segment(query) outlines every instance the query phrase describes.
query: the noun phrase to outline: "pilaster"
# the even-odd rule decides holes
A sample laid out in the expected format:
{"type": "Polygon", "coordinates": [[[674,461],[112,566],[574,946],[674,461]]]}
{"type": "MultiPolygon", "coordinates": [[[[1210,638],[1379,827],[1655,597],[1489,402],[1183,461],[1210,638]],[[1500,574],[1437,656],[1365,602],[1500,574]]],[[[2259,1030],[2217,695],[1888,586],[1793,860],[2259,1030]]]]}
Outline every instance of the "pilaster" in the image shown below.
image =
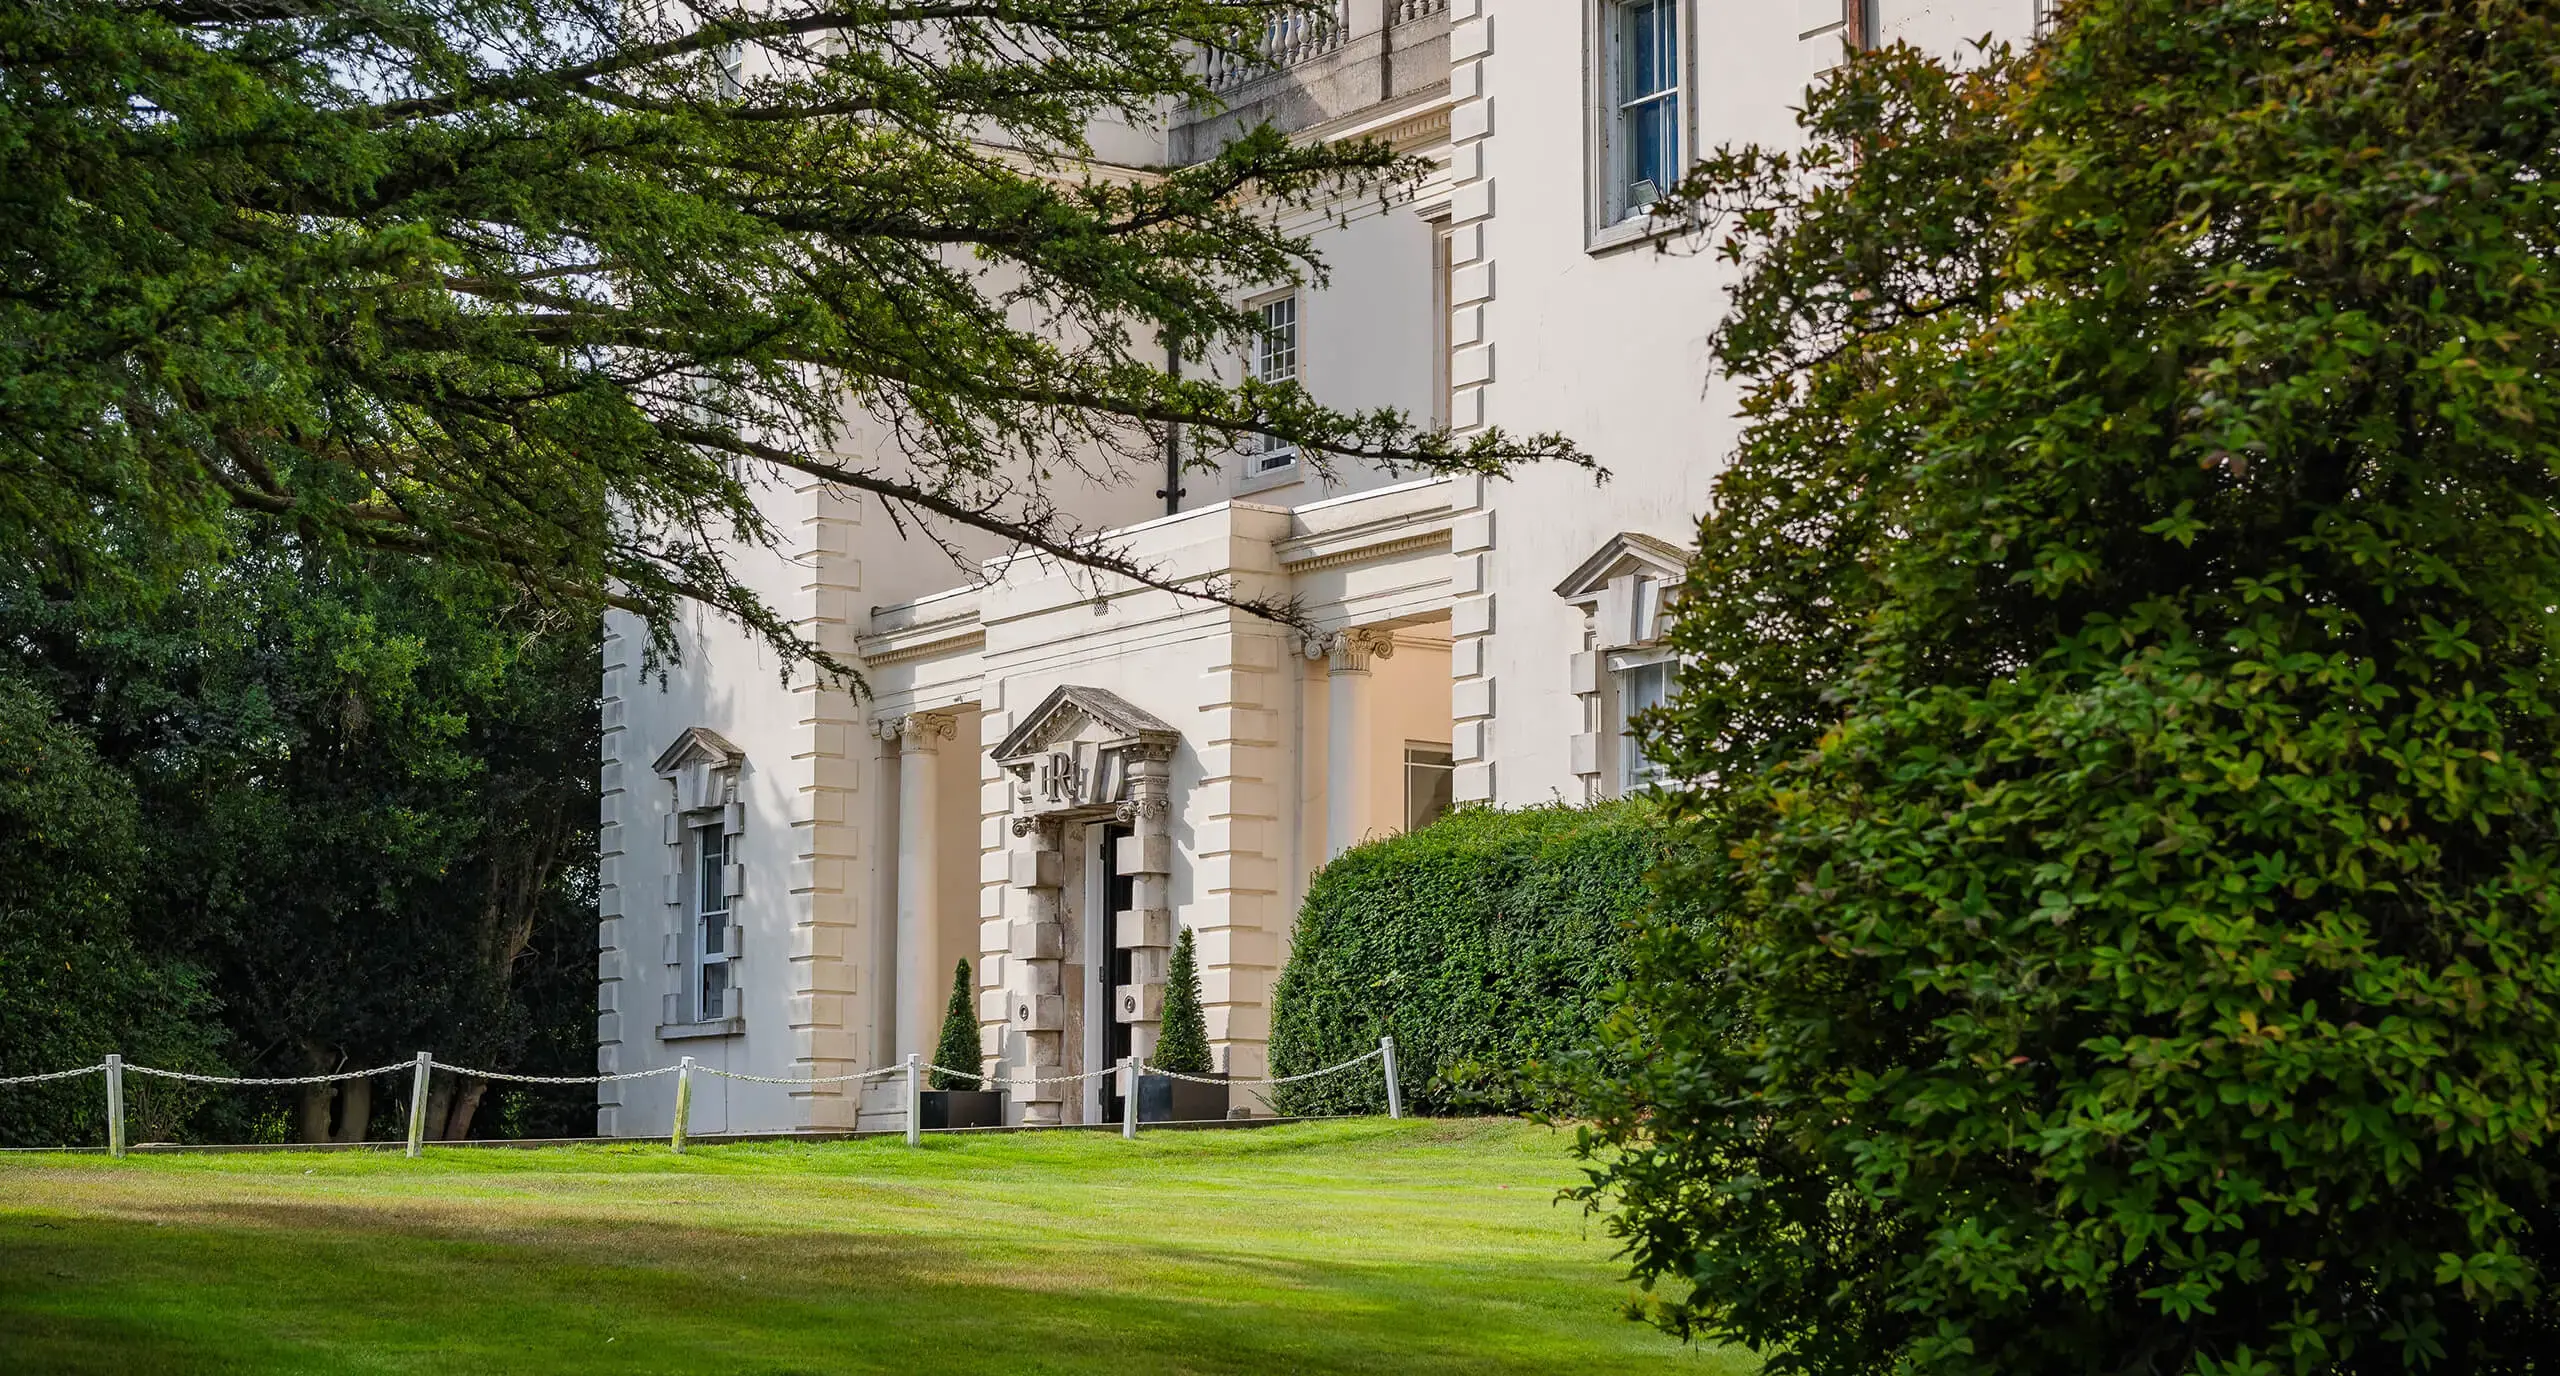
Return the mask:
{"type": "Polygon", "coordinates": [[[1297,645],[1267,623],[1239,620],[1224,641],[1225,653],[1210,669],[1197,734],[1204,777],[1188,810],[1196,821],[1192,898],[1186,916],[1197,941],[1208,1033],[1219,1070],[1247,1077],[1265,1072],[1270,1024],[1269,991],[1289,914],[1283,900],[1281,846],[1284,788],[1295,792],[1295,763],[1283,750],[1282,706],[1295,691],[1297,645]]]}
{"type": "MultiPolygon", "coordinates": [[[[626,696],[637,669],[626,613],[607,614],[602,643],[598,904],[597,1073],[618,1074],[624,1067],[626,983],[634,945],[641,936],[625,909],[627,886],[639,877],[631,873],[630,839],[646,819],[634,814],[635,799],[626,789],[631,773],[625,759],[634,748],[626,719],[626,696]]],[[[622,1082],[603,1082],[596,1087],[598,1136],[617,1136],[622,1082]]]]}
{"type": "MultiPolygon", "coordinates": [[[[1495,42],[1494,20],[1484,0],[1451,0],[1451,339],[1452,428],[1463,435],[1486,426],[1495,374],[1494,344],[1486,323],[1496,297],[1493,226],[1495,184],[1490,165],[1495,104],[1486,79],[1495,42]]],[[[1494,630],[1494,598],[1485,574],[1494,536],[1482,477],[1461,474],[1455,481],[1452,506],[1458,513],[1452,532],[1453,586],[1461,590],[1452,605],[1453,794],[1458,801],[1490,801],[1494,796],[1492,677],[1485,671],[1487,643],[1494,630]]]]}
{"type": "MultiPolygon", "coordinates": [[[[869,753],[859,704],[849,686],[813,673],[793,681],[796,792],[791,803],[790,926],[787,949],[792,1075],[807,1077],[842,1075],[862,1067],[866,1050],[861,1032],[863,906],[861,878],[860,799],[869,753]]],[[[850,659],[858,626],[861,567],[855,552],[862,505],[835,485],[812,483],[798,489],[802,510],[798,541],[803,580],[798,588],[794,628],[824,649],[850,659]]],[[[794,1120],[808,1128],[852,1128],[859,1095],[842,1083],[793,1089],[794,1120]]]]}

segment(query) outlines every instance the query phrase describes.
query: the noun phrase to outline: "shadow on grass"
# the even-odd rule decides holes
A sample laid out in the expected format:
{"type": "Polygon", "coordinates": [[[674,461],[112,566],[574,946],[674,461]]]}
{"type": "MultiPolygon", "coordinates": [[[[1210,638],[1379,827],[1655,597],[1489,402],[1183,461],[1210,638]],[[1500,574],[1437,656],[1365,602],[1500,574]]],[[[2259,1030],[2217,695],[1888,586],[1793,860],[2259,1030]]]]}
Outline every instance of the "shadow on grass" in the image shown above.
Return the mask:
{"type": "Polygon", "coordinates": [[[1087,1239],[954,1238],[836,1228],[785,1233],[677,1217],[636,1222],[510,1216],[508,1212],[199,1199],[148,1217],[0,1216],[0,1365],[14,1372],[448,1371],[991,1372],[1603,1372],[1740,1370],[1730,1354],[1686,1353],[1598,1313],[1586,1259],[1454,1267],[1390,1260],[1315,1262],[1214,1247],[1087,1239]]]}

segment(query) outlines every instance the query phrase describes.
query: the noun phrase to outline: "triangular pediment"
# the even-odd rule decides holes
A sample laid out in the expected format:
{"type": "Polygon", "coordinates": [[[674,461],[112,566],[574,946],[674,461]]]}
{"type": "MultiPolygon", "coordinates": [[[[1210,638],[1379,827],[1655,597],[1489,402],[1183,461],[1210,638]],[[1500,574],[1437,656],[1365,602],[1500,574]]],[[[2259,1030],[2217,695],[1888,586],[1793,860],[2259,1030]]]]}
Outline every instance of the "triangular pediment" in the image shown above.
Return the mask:
{"type": "Polygon", "coordinates": [[[1179,733],[1169,724],[1106,689],[1067,684],[1056,689],[1013,728],[992,753],[999,762],[1029,756],[1068,740],[1090,739],[1103,744],[1138,743],[1170,747],[1179,739],[1179,733]]]}
{"type": "Polygon", "coordinates": [[[1614,536],[1555,588],[1558,596],[1568,601],[1587,601],[1597,598],[1613,578],[1634,574],[1670,582],[1683,577],[1692,552],[1667,541],[1639,533],[1625,532],[1614,536]]]}
{"type": "Polygon", "coordinates": [[[671,775],[688,766],[706,764],[716,769],[733,768],[744,762],[744,752],[725,738],[707,727],[686,728],[657,759],[653,768],[659,775],[671,775]]]}

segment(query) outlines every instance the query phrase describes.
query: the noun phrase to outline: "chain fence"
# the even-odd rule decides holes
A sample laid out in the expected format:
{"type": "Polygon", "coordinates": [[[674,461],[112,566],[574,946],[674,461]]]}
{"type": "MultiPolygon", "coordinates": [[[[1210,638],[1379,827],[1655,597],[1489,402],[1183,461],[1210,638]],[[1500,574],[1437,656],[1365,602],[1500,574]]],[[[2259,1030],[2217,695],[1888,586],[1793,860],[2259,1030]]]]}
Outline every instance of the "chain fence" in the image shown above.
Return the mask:
{"type": "Polygon", "coordinates": [[[634,1071],[580,1076],[535,1075],[462,1066],[440,1061],[424,1050],[410,1060],[365,1069],[286,1077],[219,1076],[126,1063],[120,1055],[108,1055],[101,1063],[45,1073],[0,1077],[0,1089],[102,1075],[105,1080],[108,1154],[119,1157],[127,1154],[124,1084],[128,1074],[199,1085],[257,1088],[298,1087],[366,1079],[408,1071],[412,1074],[405,1154],[413,1159],[422,1153],[431,1078],[434,1071],[486,1081],[535,1085],[597,1085],[675,1075],[676,1094],[668,1138],[672,1150],[682,1154],[688,1142],[692,1080],[696,1072],[744,1082],[790,1086],[844,1085],[903,1076],[904,1136],[910,1145],[920,1143],[923,1131],[922,1083],[928,1073],[1002,1090],[1080,1082],[1107,1076],[1125,1077],[1121,1136],[1135,1139],[1142,1121],[1172,1123],[1184,1119],[1144,1117],[1141,1103],[1149,1078],[1212,1085],[1258,1097],[1265,1112],[1272,1112],[1268,1092],[1272,1088],[1350,1072],[1374,1060],[1381,1063],[1390,1118],[1403,1117],[1393,1038],[1385,1037],[1376,1049],[1329,1067],[1287,1076],[1254,1078],[1198,1075],[1155,1067],[1136,1056],[1088,1071],[1050,1076],[1003,1076],[939,1066],[910,1053],[900,1064],[835,1075],[802,1077],[766,1076],[699,1064],[689,1055],[673,1065],[634,1071]]]}

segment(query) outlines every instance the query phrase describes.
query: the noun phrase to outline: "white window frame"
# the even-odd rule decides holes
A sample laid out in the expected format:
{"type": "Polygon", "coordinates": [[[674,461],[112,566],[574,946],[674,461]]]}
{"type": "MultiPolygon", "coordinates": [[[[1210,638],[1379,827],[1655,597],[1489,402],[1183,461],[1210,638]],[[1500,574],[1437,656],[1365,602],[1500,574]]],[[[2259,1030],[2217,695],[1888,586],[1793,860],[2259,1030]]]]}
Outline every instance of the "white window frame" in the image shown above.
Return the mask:
{"type": "Polygon", "coordinates": [[[1445,815],[1450,805],[1454,805],[1454,752],[1451,744],[1446,742],[1406,741],[1403,755],[1404,828],[1409,832],[1436,821],[1437,817],[1418,823],[1416,819],[1418,797],[1416,789],[1416,770],[1436,771],[1443,782],[1443,792],[1449,796],[1450,803],[1443,806],[1441,815],[1445,815]]]}
{"type": "Polygon", "coordinates": [[[690,1023],[707,1024],[738,1018],[739,987],[730,968],[739,952],[736,894],[730,881],[735,869],[736,834],[729,830],[724,810],[688,820],[687,950],[685,1007],[690,1023]],[[707,992],[714,970],[719,973],[723,996],[715,1008],[707,992]]]}
{"type": "MultiPolygon", "coordinates": [[[[1297,382],[1303,385],[1306,338],[1304,302],[1301,293],[1293,289],[1265,296],[1247,304],[1264,322],[1250,345],[1244,365],[1249,376],[1264,383],[1297,382]],[[1286,307],[1288,336],[1285,371],[1276,367],[1270,335],[1273,312],[1286,307]]],[[[1249,438],[1244,455],[1244,476],[1249,482],[1295,472],[1300,458],[1297,446],[1276,436],[1262,435],[1249,438]]]]}
{"type": "Polygon", "coordinates": [[[1628,104],[1620,91],[1626,12],[1635,5],[1668,5],[1675,27],[1673,82],[1659,97],[1675,102],[1670,166],[1676,179],[1695,161],[1697,145],[1696,6],[1688,0],[1585,0],[1587,248],[1594,253],[1655,237],[1673,228],[1644,214],[1645,206],[1629,203],[1630,184],[1622,174],[1627,158],[1626,112],[1628,104]]]}
{"type": "Polygon", "coordinates": [[[1632,719],[1640,708],[1633,705],[1631,686],[1638,675],[1658,670],[1664,675],[1661,695],[1646,707],[1666,705],[1676,689],[1677,658],[1670,650],[1657,648],[1613,653],[1607,657],[1606,696],[1608,700],[1606,736],[1611,753],[1606,774],[1617,797],[1630,796],[1658,785],[1667,776],[1658,764],[1645,760],[1633,733],[1632,719]]]}

